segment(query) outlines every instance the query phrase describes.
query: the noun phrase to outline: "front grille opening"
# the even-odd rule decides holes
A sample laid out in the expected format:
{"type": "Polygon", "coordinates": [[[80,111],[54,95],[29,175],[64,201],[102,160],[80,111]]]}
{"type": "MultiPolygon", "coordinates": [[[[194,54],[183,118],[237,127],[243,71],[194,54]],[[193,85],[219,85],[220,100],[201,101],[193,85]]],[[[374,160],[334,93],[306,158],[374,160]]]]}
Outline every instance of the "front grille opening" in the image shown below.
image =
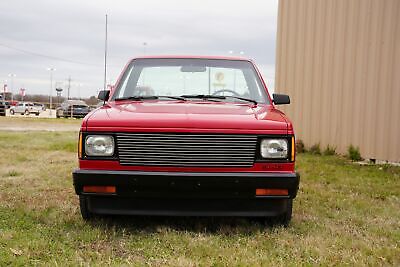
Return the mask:
{"type": "Polygon", "coordinates": [[[186,134],[164,133],[155,134],[153,133],[118,133],[117,140],[120,165],[141,166],[165,166],[188,167],[252,167],[254,163],[257,141],[257,135],[239,135],[217,134],[186,134]]]}

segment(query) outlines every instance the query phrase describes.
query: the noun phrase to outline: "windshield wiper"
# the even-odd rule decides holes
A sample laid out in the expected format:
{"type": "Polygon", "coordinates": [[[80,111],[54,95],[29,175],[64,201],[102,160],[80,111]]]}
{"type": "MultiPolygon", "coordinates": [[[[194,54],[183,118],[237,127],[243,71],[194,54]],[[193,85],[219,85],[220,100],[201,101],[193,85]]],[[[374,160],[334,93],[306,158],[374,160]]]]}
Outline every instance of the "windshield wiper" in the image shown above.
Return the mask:
{"type": "Polygon", "coordinates": [[[176,100],[180,100],[185,101],[186,99],[182,97],[176,96],[129,96],[131,97],[126,97],[116,98],[115,101],[132,100],[153,100],[161,98],[168,98],[176,100]]]}
{"type": "Polygon", "coordinates": [[[245,98],[234,96],[225,96],[227,97],[241,100],[254,103],[256,105],[258,104],[257,101],[256,101],[252,99],[245,98]]]}
{"type": "Polygon", "coordinates": [[[256,100],[245,98],[234,96],[229,96],[211,95],[181,95],[181,97],[188,98],[193,98],[210,99],[221,99],[232,98],[241,100],[254,103],[256,105],[258,104],[256,100]]]}
{"type": "Polygon", "coordinates": [[[225,96],[211,95],[197,94],[199,95],[182,95],[179,97],[186,98],[197,98],[205,100],[212,99],[226,99],[226,97],[225,96]]]}
{"type": "Polygon", "coordinates": [[[131,97],[126,97],[116,98],[115,101],[132,100],[151,100],[158,99],[158,97],[156,96],[129,96],[131,97]]]}
{"type": "Polygon", "coordinates": [[[176,100],[180,100],[185,101],[186,99],[182,97],[176,96],[157,96],[160,98],[168,98],[176,100]]]}

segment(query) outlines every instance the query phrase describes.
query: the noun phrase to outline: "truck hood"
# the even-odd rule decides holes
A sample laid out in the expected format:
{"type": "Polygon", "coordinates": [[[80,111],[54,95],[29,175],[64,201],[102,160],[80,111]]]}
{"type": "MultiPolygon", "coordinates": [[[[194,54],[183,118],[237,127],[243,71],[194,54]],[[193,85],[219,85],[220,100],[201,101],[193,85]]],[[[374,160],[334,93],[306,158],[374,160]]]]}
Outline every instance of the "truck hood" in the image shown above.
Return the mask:
{"type": "Polygon", "coordinates": [[[247,130],[254,130],[261,131],[266,133],[287,134],[288,123],[283,113],[276,109],[271,105],[260,105],[254,106],[246,104],[202,101],[156,101],[132,102],[110,102],[94,111],[89,115],[84,123],[89,131],[133,131],[138,130],[142,131],[147,129],[153,131],[172,129],[205,129],[236,130],[240,131],[247,130]]]}

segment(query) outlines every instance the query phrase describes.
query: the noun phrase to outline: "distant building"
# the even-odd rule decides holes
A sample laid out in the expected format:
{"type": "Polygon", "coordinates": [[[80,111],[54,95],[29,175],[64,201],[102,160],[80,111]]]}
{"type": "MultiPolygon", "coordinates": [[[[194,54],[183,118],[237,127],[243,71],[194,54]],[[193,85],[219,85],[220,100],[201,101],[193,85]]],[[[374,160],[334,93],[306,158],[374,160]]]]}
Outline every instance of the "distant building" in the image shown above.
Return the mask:
{"type": "Polygon", "coordinates": [[[363,158],[400,162],[400,0],[280,0],[279,4],[275,92],[288,93],[293,103],[284,109],[293,121],[297,136],[308,146],[319,143],[323,149],[327,144],[336,146],[339,153],[346,153],[349,144],[358,146],[363,158]]]}

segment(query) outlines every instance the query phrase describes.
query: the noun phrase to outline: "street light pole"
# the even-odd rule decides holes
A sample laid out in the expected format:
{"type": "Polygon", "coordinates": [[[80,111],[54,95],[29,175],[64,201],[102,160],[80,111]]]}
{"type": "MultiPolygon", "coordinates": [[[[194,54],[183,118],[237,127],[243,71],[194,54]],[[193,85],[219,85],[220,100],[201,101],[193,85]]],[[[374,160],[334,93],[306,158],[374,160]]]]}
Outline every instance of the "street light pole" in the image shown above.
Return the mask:
{"type": "Polygon", "coordinates": [[[50,95],[49,104],[50,108],[49,113],[50,117],[52,114],[52,96],[53,80],[53,71],[57,70],[54,68],[47,68],[48,71],[50,71],[50,95]]]}
{"type": "MultiPolygon", "coordinates": [[[[146,54],[146,52],[147,42],[143,42],[143,56],[147,55],[146,54]]],[[[143,75],[143,79],[142,83],[143,81],[143,86],[145,86],[145,69],[142,70],[143,75]]]]}
{"type": "Polygon", "coordinates": [[[146,55],[146,50],[147,42],[143,42],[143,55],[146,55]]]}
{"type": "Polygon", "coordinates": [[[81,99],[81,87],[83,84],[82,83],[78,83],[78,95],[80,101],[81,99]]]}
{"type": "Polygon", "coordinates": [[[6,96],[7,82],[9,81],[5,80],[4,79],[3,86],[3,98],[4,102],[6,100],[6,96]]]}

